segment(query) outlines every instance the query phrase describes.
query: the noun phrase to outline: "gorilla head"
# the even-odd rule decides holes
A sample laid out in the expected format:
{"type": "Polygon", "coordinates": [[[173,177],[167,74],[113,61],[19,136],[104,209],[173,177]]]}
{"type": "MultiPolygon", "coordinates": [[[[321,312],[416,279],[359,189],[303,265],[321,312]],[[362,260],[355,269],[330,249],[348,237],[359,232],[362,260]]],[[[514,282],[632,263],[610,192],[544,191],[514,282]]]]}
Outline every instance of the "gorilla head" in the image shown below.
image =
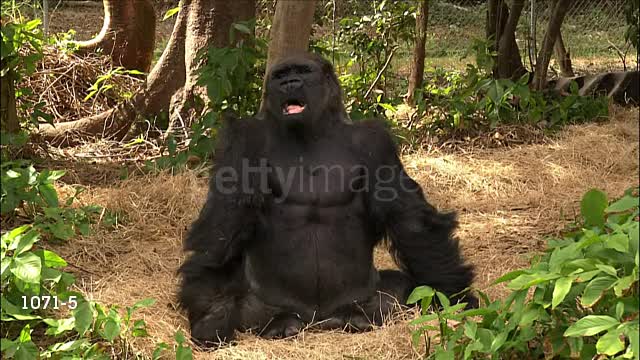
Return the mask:
{"type": "Polygon", "coordinates": [[[328,126],[332,126],[336,121],[343,121],[347,118],[342,101],[340,86],[332,65],[326,60],[315,54],[304,53],[285,57],[273,66],[268,74],[266,88],[266,109],[267,117],[289,128],[301,128],[319,130],[328,126]]]}

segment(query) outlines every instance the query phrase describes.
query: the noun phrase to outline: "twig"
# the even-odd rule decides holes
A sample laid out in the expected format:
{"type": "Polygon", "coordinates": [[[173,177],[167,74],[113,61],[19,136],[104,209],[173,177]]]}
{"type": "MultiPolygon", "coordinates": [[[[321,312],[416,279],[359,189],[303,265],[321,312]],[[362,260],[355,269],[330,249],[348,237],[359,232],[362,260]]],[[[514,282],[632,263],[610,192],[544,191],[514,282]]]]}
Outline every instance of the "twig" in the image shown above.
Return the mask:
{"type": "Polygon", "coordinates": [[[626,73],[627,69],[626,64],[626,52],[624,53],[614,44],[608,39],[607,38],[607,42],[610,44],[609,49],[614,49],[617,53],[617,54],[620,58],[623,64],[623,69],[626,73]]]}
{"type": "Polygon", "coordinates": [[[391,51],[385,63],[378,73],[375,79],[365,94],[364,96],[365,100],[370,94],[382,76],[382,75],[389,65],[392,58],[398,48],[396,45],[391,51]]]}

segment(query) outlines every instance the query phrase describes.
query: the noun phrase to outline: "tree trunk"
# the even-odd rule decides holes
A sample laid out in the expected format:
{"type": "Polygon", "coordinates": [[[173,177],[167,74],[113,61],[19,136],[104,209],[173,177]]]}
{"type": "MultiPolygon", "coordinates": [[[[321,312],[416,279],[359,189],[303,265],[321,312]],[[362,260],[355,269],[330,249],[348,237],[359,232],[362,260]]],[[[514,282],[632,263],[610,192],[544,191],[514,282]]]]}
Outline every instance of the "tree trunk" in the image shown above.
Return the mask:
{"type": "Polygon", "coordinates": [[[515,31],[524,6],[524,0],[513,0],[510,11],[507,7],[503,0],[498,7],[499,14],[498,19],[498,34],[500,34],[498,42],[496,65],[494,73],[494,76],[498,78],[517,78],[523,75],[527,71],[524,67],[520,56],[519,49],[515,40],[515,31]],[[502,21],[506,16],[506,21],[503,29],[500,30],[502,21]]]}
{"type": "Polygon", "coordinates": [[[489,43],[489,50],[493,52],[497,51],[499,39],[503,29],[506,22],[506,17],[504,15],[505,21],[500,21],[502,13],[505,7],[503,0],[489,0],[487,8],[486,31],[486,38],[489,43]]]}
{"type": "Polygon", "coordinates": [[[422,0],[419,6],[416,22],[416,36],[414,48],[413,57],[406,101],[411,106],[415,105],[415,98],[414,98],[416,89],[421,87],[422,85],[424,75],[425,47],[427,31],[428,11],[428,0],[422,0]]]}
{"type": "Polygon", "coordinates": [[[13,71],[8,71],[4,76],[0,78],[0,130],[4,132],[15,133],[20,130],[20,123],[17,115],[15,90],[14,83],[15,81],[13,71]]]}
{"type": "Polygon", "coordinates": [[[203,114],[204,104],[196,99],[206,99],[206,93],[204,89],[196,84],[198,77],[198,68],[206,59],[198,56],[201,50],[210,46],[219,47],[230,46],[230,30],[234,22],[250,20],[255,17],[255,0],[239,0],[232,2],[225,0],[194,0],[189,2],[188,14],[186,20],[186,36],[184,44],[184,53],[185,75],[184,85],[173,94],[170,105],[170,122],[167,134],[176,128],[178,124],[189,127],[192,121],[203,114]]]}
{"type": "Polygon", "coordinates": [[[559,32],[554,46],[554,51],[556,59],[560,68],[561,74],[564,77],[573,77],[575,76],[574,72],[572,68],[572,64],[570,54],[566,49],[563,40],[561,31],[559,32]]]}
{"type": "Polygon", "coordinates": [[[536,67],[532,84],[534,89],[541,90],[546,86],[546,80],[548,67],[555,42],[559,35],[564,18],[571,2],[571,0],[557,0],[550,18],[541,49],[538,55],[536,63],[536,67]]]}
{"type": "Polygon", "coordinates": [[[270,32],[270,40],[268,49],[267,68],[267,74],[272,65],[285,55],[308,50],[314,13],[316,6],[316,0],[303,1],[291,0],[281,0],[276,3],[276,8],[272,26],[270,32]]]}
{"type": "Polygon", "coordinates": [[[169,128],[173,129],[182,124],[189,126],[190,122],[202,109],[196,108],[195,94],[205,94],[196,86],[198,68],[203,60],[197,56],[201,50],[209,46],[229,46],[229,32],[232,23],[243,20],[249,20],[255,16],[255,0],[240,0],[232,3],[226,0],[183,0],[171,37],[161,57],[149,74],[145,89],[134,96],[132,101],[98,115],[74,121],[56,124],[56,128],[46,125],[40,126],[40,136],[59,145],[73,145],[78,138],[103,137],[123,137],[138,116],[152,117],[164,113],[170,113],[169,128]]]}
{"type": "Polygon", "coordinates": [[[92,40],[77,43],[79,47],[78,54],[95,52],[100,48],[104,54],[110,54],[113,64],[127,69],[148,72],[151,64],[155,42],[155,15],[152,0],[103,0],[104,12],[104,19],[103,26],[99,34],[92,40]]]}
{"type": "Polygon", "coordinates": [[[161,56],[150,72],[146,80],[145,90],[137,94],[134,101],[141,109],[145,109],[144,114],[149,117],[154,117],[163,114],[169,114],[169,104],[174,93],[184,85],[186,77],[185,56],[186,22],[189,12],[183,1],[182,6],[177,16],[171,36],[161,56]]]}

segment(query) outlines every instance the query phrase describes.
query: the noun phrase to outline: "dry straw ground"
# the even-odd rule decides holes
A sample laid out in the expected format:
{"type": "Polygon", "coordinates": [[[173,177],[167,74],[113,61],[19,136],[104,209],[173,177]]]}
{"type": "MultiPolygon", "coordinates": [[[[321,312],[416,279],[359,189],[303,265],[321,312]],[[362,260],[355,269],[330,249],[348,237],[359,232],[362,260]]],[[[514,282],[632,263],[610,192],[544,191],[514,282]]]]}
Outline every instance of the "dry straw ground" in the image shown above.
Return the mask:
{"type": "MultiPolygon", "coordinates": [[[[428,198],[440,208],[458,210],[462,227],[458,231],[466,257],[477,267],[476,286],[494,297],[505,296],[504,288],[489,287],[492,280],[505,272],[527,264],[530,255],[542,249],[545,235],[559,234],[576,217],[580,197],[587,189],[597,187],[616,197],[629,187],[638,185],[638,109],[614,108],[611,122],[570,127],[546,143],[514,147],[444,153],[435,150],[407,156],[403,159],[408,170],[422,185],[428,198]]],[[[65,188],[77,183],[89,185],[81,200],[86,203],[99,204],[122,214],[122,223],[114,230],[99,229],[93,235],[73,241],[56,249],[73,265],[81,288],[92,298],[108,304],[132,305],[137,300],[150,297],[158,300],[154,306],[139,313],[149,325],[152,338],[135,342],[133,348],[149,355],[156,341],[171,342],[176,329],[187,330],[187,320],[176,308],[175,294],[178,283],[176,271],[184,258],[181,248],[181,239],[205,199],[206,180],[194,171],[174,176],[168,174],[137,176],[121,181],[117,177],[117,169],[99,163],[85,164],[67,174],[65,188]],[[87,176],[95,179],[86,183],[87,176]]],[[[410,346],[410,328],[401,320],[364,334],[324,333],[304,332],[293,339],[266,341],[247,334],[240,335],[238,345],[211,353],[195,352],[197,359],[411,359],[421,355],[410,346]]],[[[376,263],[383,268],[393,266],[388,255],[381,249],[376,253],[376,263]]]]}

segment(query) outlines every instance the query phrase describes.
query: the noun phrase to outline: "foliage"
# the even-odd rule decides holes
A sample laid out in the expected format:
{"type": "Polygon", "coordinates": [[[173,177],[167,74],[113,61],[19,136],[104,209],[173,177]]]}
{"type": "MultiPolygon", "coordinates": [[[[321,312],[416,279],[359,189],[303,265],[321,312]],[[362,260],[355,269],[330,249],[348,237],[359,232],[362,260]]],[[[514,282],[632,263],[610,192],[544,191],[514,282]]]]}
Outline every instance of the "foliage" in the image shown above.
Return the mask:
{"type": "Polygon", "coordinates": [[[427,354],[435,359],[474,358],[595,358],[638,358],[640,351],[639,330],[638,241],[638,188],[627,191],[623,197],[609,205],[605,194],[597,190],[586,192],[581,203],[582,223],[580,229],[569,233],[562,239],[551,239],[545,253],[533,262],[530,268],[513,271],[502,276],[495,283],[507,283],[511,293],[505,300],[492,301],[480,291],[485,306],[478,309],[461,311],[465,304],[450,305],[446,296],[428,287],[417,287],[408,299],[410,303],[422,303],[422,315],[412,323],[418,327],[413,334],[414,344],[418,342],[423,333],[434,332],[438,334],[439,341],[430,355],[431,343],[427,340],[427,354]],[[440,300],[442,307],[433,313],[427,311],[434,296],[440,300]],[[451,320],[461,322],[456,326],[450,326],[451,320]],[[427,322],[437,320],[437,327],[427,322]]]}
{"type": "MultiPolygon", "coordinates": [[[[41,357],[99,359],[107,359],[102,342],[121,347],[125,354],[130,350],[130,338],[148,336],[144,320],[135,320],[131,317],[137,309],[153,305],[155,301],[151,299],[143,300],[121,311],[118,305],[107,306],[86,299],[83,294],[71,290],[76,278],[63,270],[68,263],[56,253],[42,246],[43,235],[54,238],[67,240],[76,235],[76,231],[87,235],[92,216],[98,213],[99,207],[70,208],[79,191],[67,200],[64,207],[60,206],[57,192],[53,186],[53,182],[65,174],[61,171],[45,171],[38,173],[31,164],[24,161],[2,163],[2,214],[5,218],[21,210],[24,216],[33,220],[33,224],[20,226],[4,233],[0,239],[1,281],[1,320],[8,330],[2,339],[2,355],[7,358],[34,359],[41,357]],[[48,338],[44,343],[51,344],[44,349],[33,342],[32,333],[37,328],[39,335],[38,343],[48,338]],[[69,309],[70,313],[56,310],[69,309]]],[[[191,352],[181,341],[175,351],[185,356],[191,352]]]]}
{"type": "MultiPolygon", "coordinates": [[[[124,358],[132,357],[130,342],[134,337],[148,336],[145,321],[132,318],[136,310],[153,304],[155,300],[147,299],[125,308],[116,305],[106,306],[88,299],[82,294],[74,290],[75,277],[64,269],[68,264],[61,256],[48,248],[45,240],[69,240],[79,234],[86,235],[99,214],[103,223],[114,221],[110,213],[97,206],[74,206],[82,189],[78,188],[62,204],[54,183],[64,175],[64,171],[44,169],[39,172],[31,162],[21,159],[17,155],[29,139],[26,130],[15,134],[2,133],[0,148],[0,215],[3,226],[0,241],[0,316],[3,331],[0,346],[3,358],[30,359],[46,358],[109,359],[108,351],[120,350],[124,358]],[[5,226],[21,225],[13,228],[5,226]]],[[[32,73],[42,57],[42,45],[57,39],[44,39],[38,27],[40,23],[38,19],[26,22],[16,21],[2,23],[2,76],[12,74],[12,82],[32,73]]],[[[181,359],[190,359],[191,353],[182,336],[177,338],[176,355],[181,359]]],[[[96,83],[92,96],[107,90],[110,73],[96,83]]],[[[33,113],[30,123],[35,124],[38,118],[48,119],[40,110],[40,104],[29,103],[33,113]]],[[[2,1],[2,10],[8,9],[19,10],[15,1],[2,1]]],[[[16,97],[26,93],[29,89],[17,89],[16,97]]]]}
{"type": "Polygon", "coordinates": [[[627,0],[625,6],[625,16],[627,23],[627,29],[625,32],[625,40],[630,42],[637,49],[639,49],[640,37],[640,0],[627,0]]]}
{"type": "Polygon", "coordinates": [[[19,214],[35,221],[36,225],[41,232],[54,239],[67,240],[75,236],[78,232],[84,235],[88,234],[90,224],[94,221],[95,215],[99,214],[102,209],[96,206],[84,206],[77,208],[71,207],[77,196],[82,192],[82,188],[76,188],[76,193],[67,199],[64,206],[60,206],[58,195],[53,185],[55,181],[64,175],[64,171],[51,171],[46,169],[40,173],[36,171],[33,165],[25,161],[3,161],[0,167],[1,189],[0,206],[0,213],[5,219],[14,217],[19,214]]]}
{"type": "Polygon", "coordinates": [[[212,151],[216,133],[224,112],[232,112],[240,116],[250,116],[257,111],[256,104],[260,104],[264,69],[266,65],[266,40],[254,37],[255,20],[243,22],[235,23],[230,34],[230,42],[233,46],[221,48],[211,47],[200,56],[206,57],[206,63],[199,68],[198,84],[205,87],[208,95],[207,112],[201,119],[192,124],[190,137],[186,149],[179,149],[177,140],[173,135],[169,135],[167,141],[168,155],[157,159],[152,163],[147,163],[150,168],[179,168],[185,166],[190,158],[194,156],[203,160],[209,157],[212,151]]]}
{"type": "MultiPolygon", "coordinates": [[[[37,64],[42,58],[43,35],[39,26],[41,23],[40,19],[23,22],[3,22],[0,28],[1,45],[0,54],[0,76],[4,79],[1,81],[12,81],[15,83],[34,72],[37,64]]],[[[24,109],[26,113],[30,114],[27,124],[36,125],[40,118],[51,123],[52,117],[40,110],[46,104],[42,101],[31,105],[31,109],[24,109]]],[[[31,89],[27,88],[20,88],[15,91],[16,97],[31,93],[31,89]]]]}
{"type": "Polygon", "coordinates": [[[476,65],[468,64],[465,72],[447,71],[440,69],[427,70],[426,75],[429,79],[424,86],[416,95],[416,99],[418,114],[426,119],[425,125],[431,130],[438,131],[467,128],[486,129],[495,127],[499,124],[524,123],[543,125],[550,127],[594,119],[608,116],[608,99],[604,97],[595,98],[579,96],[576,82],[571,84],[569,93],[562,96],[553,92],[537,92],[529,89],[529,73],[515,81],[508,79],[494,79],[490,76],[493,65],[492,58],[485,41],[476,40],[471,50],[475,53],[476,65]]]}
{"type": "Polygon", "coordinates": [[[111,82],[114,76],[119,75],[139,76],[144,74],[143,72],[136,70],[128,70],[121,67],[117,67],[98,77],[95,83],[88,89],[88,93],[83,100],[87,101],[92,98],[104,93],[110,90],[114,90],[122,99],[129,99],[134,95],[130,92],[125,92],[121,89],[117,89],[117,85],[111,82]]]}
{"type": "MultiPolygon", "coordinates": [[[[345,71],[340,76],[341,85],[348,101],[348,111],[351,118],[355,120],[384,114],[384,110],[392,110],[391,103],[384,99],[388,94],[385,64],[402,43],[408,43],[412,38],[415,26],[416,10],[416,4],[412,2],[400,1],[383,1],[379,3],[373,3],[373,14],[347,16],[340,20],[337,39],[342,51],[347,54],[348,60],[343,69],[337,69],[345,71]],[[367,92],[374,95],[374,102],[366,98],[367,92]],[[375,91],[368,91],[377,79],[375,91]]],[[[318,48],[320,43],[315,43],[318,48]]]]}
{"type": "Polygon", "coordinates": [[[22,76],[35,72],[36,62],[42,58],[42,52],[43,36],[39,26],[41,23],[41,19],[35,19],[24,23],[11,22],[3,25],[0,32],[2,38],[1,53],[0,57],[2,65],[0,75],[4,77],[9,71],[13,71],[22,76]],[[27,55],[21,54],[21,51],[26,47],[30,47],[33,52],[27,55]]]}

